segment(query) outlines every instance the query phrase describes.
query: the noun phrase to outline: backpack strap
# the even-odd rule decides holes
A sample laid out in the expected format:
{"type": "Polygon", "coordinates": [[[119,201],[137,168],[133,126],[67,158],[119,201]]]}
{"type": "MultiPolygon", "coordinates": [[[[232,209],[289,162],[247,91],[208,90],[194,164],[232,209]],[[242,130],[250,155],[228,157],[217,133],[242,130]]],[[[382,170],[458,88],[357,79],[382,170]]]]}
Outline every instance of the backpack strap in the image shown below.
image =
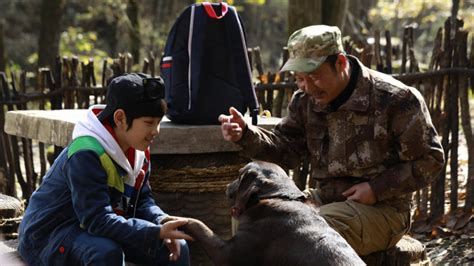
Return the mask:
{"type": "Polygon", "coordinates": [[[226,26],[229,32],[237,32],[237,34],[229,35],[232,51],[242,51],[242,54],[233,54],[234,60],[238,66],[235,70],[239,72],[238,75],[242,79],[239,79],[239,84],[252,118],[252,124],[257,126],[259,107],[258,102],[252,80],[252,72],[247,51],[246,38],[243,26],[237,13],[234,7],[229,7],[231,15],[226,19],[226,26]]]}
{"type": "Polygon", "coordinates": [[[221,15],[219,16],[218,17],[210,2],[203,2],[202,4],[208,16],[215,19],[219,19],[223,18],[226,14],[228,10],[228,6],[227,3],[223,2],[220,3],[221,7],[221,15]]]}

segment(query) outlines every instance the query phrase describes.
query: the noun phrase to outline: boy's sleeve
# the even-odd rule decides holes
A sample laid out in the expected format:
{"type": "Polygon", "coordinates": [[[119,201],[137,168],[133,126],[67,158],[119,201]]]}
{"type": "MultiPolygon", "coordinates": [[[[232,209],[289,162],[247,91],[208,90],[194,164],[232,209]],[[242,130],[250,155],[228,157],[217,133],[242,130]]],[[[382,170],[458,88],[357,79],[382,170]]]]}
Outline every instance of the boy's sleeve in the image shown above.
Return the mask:
{"type": "Polygon", "coordinates": [[[136,217],[149,221],[155,224],[160,224],[161,220],[167,216],[168,216],[155,202],[148,180],[150,175],[150,166],[145,177],[146,182],[144,184],[139,197],[137,205],[136,213],[136,217]]]}
{"type": "Polygon", "coordinates": [[[153,256],[162,248],[162,242],[159,237],[161,226],[151,222],[136,218],[127,219],[114,213],[110,204],[110,198],[108,193],[107,176],[99,160],[99,156],[94,151],[88,150],[84,150],[74,153],[69,159],[65,166],[68,185],[71,191],[73,208],[79,220],[81,228],[93,235],[109,238],[120,243],[125,243],[143,251],[153,256]]]}

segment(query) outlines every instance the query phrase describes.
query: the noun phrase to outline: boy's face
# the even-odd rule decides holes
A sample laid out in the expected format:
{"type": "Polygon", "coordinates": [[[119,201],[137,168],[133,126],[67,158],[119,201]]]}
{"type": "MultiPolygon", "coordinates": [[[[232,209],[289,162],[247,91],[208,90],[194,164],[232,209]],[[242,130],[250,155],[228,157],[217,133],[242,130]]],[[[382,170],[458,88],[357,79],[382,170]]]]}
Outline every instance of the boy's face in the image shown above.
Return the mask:
{"type": "Polygon", "coordinates": [[[119,118],[116,124],[117,126],[115,131],[119,144],[124,152],[131,147],[143,151],[147,149],[151,144],[156,136],[159,134],[161,117],[153,117],[147,116],[134,119],[131,127],[127,130],[129,125],[126,123],[125,114],[123,114],[123,119],[120,114],[117,118],[119,118]]]}

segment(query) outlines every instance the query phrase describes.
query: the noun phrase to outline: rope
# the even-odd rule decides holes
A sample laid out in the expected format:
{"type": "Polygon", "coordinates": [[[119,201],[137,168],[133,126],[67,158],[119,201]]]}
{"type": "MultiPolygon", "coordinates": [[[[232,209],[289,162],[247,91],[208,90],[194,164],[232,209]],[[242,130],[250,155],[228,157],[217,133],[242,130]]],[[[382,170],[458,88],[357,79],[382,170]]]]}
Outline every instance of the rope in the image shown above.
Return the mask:
{"type": "Polygon", "coordinates": [[[228,184],[237,178],[239,169],[245,165],[243,163],[238,165],[225,166],[219,167],[197,168],[186,167],[181,169],[157,169],[152,176],[150,182],[154,191],[169,192],[224,192],[228,184]]]}

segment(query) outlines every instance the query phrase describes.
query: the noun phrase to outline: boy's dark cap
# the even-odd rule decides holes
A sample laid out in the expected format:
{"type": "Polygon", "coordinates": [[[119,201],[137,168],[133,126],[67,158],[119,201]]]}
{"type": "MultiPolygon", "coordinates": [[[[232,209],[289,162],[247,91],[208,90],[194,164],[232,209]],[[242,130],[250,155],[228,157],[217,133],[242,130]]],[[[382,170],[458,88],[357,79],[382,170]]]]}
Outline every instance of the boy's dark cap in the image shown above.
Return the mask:
{"type": "Polygon", "coordinates": [[[148,75],[141,73],[126,73],[112,79],[107,87],[106,102],[106,106],[104,110],[98,114],[98,119],[102,121],[114,113],[118,109],[124,109],[126,115],[131,115],[135,117],[149,116],[154,117],[161,117],[165,114],[162,105],[162,101],[164,98],[164,81],[159,77],[152,78],[148,75]]]}

